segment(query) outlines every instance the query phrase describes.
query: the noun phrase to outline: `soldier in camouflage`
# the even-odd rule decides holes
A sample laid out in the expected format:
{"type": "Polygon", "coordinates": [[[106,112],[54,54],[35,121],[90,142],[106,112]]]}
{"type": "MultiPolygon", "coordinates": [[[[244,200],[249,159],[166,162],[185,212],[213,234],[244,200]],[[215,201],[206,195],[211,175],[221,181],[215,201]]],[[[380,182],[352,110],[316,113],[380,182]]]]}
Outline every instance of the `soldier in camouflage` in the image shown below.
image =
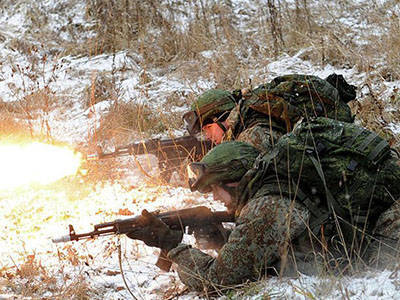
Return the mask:
{"type": "Polygon", "coordinates": [[[203,93],[191,106],[191,110],[184,114],[183,119],[186,128],[190,135],[194,135],[203,132],[207,139],[211,141],[215,144],[218,144],[222,142],[224,135],[227,129],[226,118],[228,117],[229,113],[236,105],[237,101],[232,94],[226,91],[218,89],[212,89],[203,93]]]}
{"type": "MultiPolygon", "coordinates": [[[[178,272],[182,281],[192,290],[203,291],[221,289],[250,280],[256,280],[273,270],[274,264],[282,257],[287,256],[289,242],[305,230],[309,214],[307,210],[299,203],[291,201],[289,197],[271,191],[271,187],[276,184],[273,179],[270,184],[259,189],[255,195],[250,198],[244,206],[238,209],[234,199],[235,187],[247,171],[251,168],[259,154],[257,149],[243,142],[227,142],[219,145],[205,155],[201,162],[191,164],[191,189],[203,192],[213,192],[214,198],[223,201],[229,210],[236,215],[236,226],[230,234],[228,240],[219,252],[218,257],[214,258],[197,249],[185,244],[178,244],[177,239],[162,242],[157,246],[169,250],[168,257],[178,265],[178,272]]],[[[159,236],[174,236],[165,229],[159,236]]],[[[138,238],[131,235],[130,238],[138,238]]]]}
{"type": "MultiPolygon", "coordinates": [[[[284,169],[278,169],[281,163],[293,165],[293,162],[284,158],[279,160],[275,150],[280,146],[295,145],[304,146],[304,143],[296,144],[299,137],[302,142],[302,134],[307,132],[300,127],[282,138],[271,153],[263,154],[256,148],[246,143],[236,141],[223,143],[206,154],[200,162],[190,164],[190,189],[206,193],[212,191],[215,199],[222,201],[235,216],[235,226],[228,239],[215,258],[189,245],[179,243],[183,234],[170,230],[163,222],[146,212],[144,216],[153,227],[150,242],[147,237],[131,235],[130,238],[139,238],[149,245],[167,250],[169,259],[177,264],[179,277],[190,289],[200,291],[222,290],[249,280],[254,281],[270,273],[286,274],[285,269],[290,266],[296,266],[300,272],[314,272],[318,270],[315,264],[321,256],[323,261],[341,258],[348,259],[347,255],[352,246],[347,238],[341,239],[340,233],[348,227],[331,228],[325,232],[326,227],[320,221],[311,204],[324,206],[326,212],[330,202],[322,199],[324,184],[315,180],[315,191],[308,183],[296,178],[302,190],[298,189],[284,169]],[[302,264],[297,262],[298,258],[311,262],[303,268],[302,264]],[[344,249],[337,249],[337,245],[348,247],[344,249]],[[309,195],[299,195],[309,190],[309,195]],[[276,158],[275,163],[269,163],[276,158]]],[[[362,237],[378,243],[373,251],[368,252],[371,257],[376,257],[383,244],[374,237],[377,230],[383,231],[385,220],[390,219],[393,211],[380,213],[400,196],[400,168],[392,157],[381,151],[385,144],[378,139],[371,147],[370,164],[372,168],[358,169],[353,178],[355,185],[363,188],[356,191],[356,201],[349,207],[340,207],[333,205],[334,211],[330,216],[336,218],[333,223],[324,216],[323,221],[332,224],[339,222],[350,223],[352,218],[357,221],[359,211],[367,230],[362,227],[351,227],[350,232],[364,231],[362,237]],[[379,165],[372,166],[372,159],[380,157],[379,165]],[[340,211],[348,209],[351,213],[349,219],[344,220],[348,216],[340,211]],[[374,219],[368,219],[368,211],[372,212],[374,219]],[[365,215],[365,205],[371,205],[365,215]],[[370,224],[377,229],[370,230],[370,224]],[[366,176],[369,172],[374,176],[366,176]],[[379,218],[376,226],[375,218],[379,218]],[[385,207],[379,207],[380,203],[385,207]]],[[[345,124],[324,118],[302,123],[304,129],[313,126],[331,141],[346,131],[345,137],[350,136],[355,128],[345,124]],[[327,126],[326,131],[321,125],[327,126]]],[[[339,189],[345,183],[326,177],[325,187],[334,191],[334,197],[338,199],[353,199],[345,188],[339,189]]],[[[350,141],[368,148],[372,136],[367,130],[357,135],[363,137],[358,142],[355,133],[350,141]]],[[[307,175],[317,179],[321,176],[317,168],[307,175]]],[[[344,175],[341,171],[334,175],[332,167],[326,174],[338,178],[344,175]]],[[[307,151],[305,155],[314,155],[312,151],[307,151]]],[[[353,163],[349,159],[343,166],[353,163]]],[[[325,150],[318,146],[315,150],[325,150]]],[[[320,156],[322,165],[325,160],[320,156]]],[[[329,164],[329,156],[325,162],[329,164]]],[[[398,238],[398,233],[392,237],[398,238]]]]}
{"type": "Polygon", "coordinates": [[[228,128],[227,135],[228,139],[248,142],[262,151],[268,152],[280,136],[291,131],[294,125],[299,119],[323,116],[337,120],[348,122],[353,122],[354,118],[347,103],[356,98],[355,86],[349,85],[341,75],[332,74],[324,80],[316,76],[299,74],[292,74],[278,77],[270,82],[260,86],[251,91],[245,90],[240,92],[241,101],[231,112],[227,119],[228,128]]]}
{"type": "Polygon", "coordinates": [[[290,131],[295,123],[302,117],[322,116],[347,122],[353,122],[354,118],[347,103],[355,98],[355,87],[346,83],[342,75],[331,74],[324,80],[318,77],[310,75],[293,74],[275,78],[270,82],[260,86],[253,90],[236,90],[231,93],[221,90],[210,90],[201,95],[193,104],[190,111],[183,116],[189,133],[193,134],[203,131],[208,139],[219,145],[222,141],[235,140],[247,142],[262,151],[270,151],[275,141],[282,135],[290,131]]]}

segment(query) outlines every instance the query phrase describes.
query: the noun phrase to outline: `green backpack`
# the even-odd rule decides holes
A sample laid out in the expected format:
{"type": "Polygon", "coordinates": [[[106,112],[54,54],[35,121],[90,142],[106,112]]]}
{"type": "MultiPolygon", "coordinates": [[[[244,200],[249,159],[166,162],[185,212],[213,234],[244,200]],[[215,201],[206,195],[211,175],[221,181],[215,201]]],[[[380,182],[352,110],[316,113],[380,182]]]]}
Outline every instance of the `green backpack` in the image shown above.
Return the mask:
{"type": "Polygon", "coordinates": [[[355,98],[355,87],[347,84],[343,78],[333,73],[329,81],[310,75],[294,74],[277,77],[267,84],[259,86],[248,94],[243,96],[250,108],[265,115],[269,115],[279,122],[283,122],[286,126],[287,132],[290,132],[294,125],[301,117],[310,118],[320,116],[347,122],[355,121],[347,102],[355,98]],[[334,82],[332,77],[342,78],[341,85],[336,88],[329,82],[334,82]],[[344,84],[354,93],[345,94],[349,97],[343,97],[341,91],[344,84]]]}
{"type": "Polygon", "coordinates": [[[349,224],[370,230],[375,223],[378,216],[400,197],[400,168],[394,161],[389,143],[375,133],[351,123],[337,121],[327,118],[320,117],[309,121],[300,123],[292,132],[281,137],[271,154],[266,159],[270,161],[269,166],[275,166],[275,172],[294,185],[297,197],[310,211],[314,218],[323,222],[334,214],[349,224]]]}

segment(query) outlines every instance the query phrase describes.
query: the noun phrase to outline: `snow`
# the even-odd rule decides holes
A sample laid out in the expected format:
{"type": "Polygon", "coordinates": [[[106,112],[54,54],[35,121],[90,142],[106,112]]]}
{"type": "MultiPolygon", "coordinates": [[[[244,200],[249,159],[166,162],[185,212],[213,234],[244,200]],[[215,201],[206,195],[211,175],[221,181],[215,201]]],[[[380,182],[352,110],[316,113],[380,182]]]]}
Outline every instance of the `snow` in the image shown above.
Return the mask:
{"type": "MultiPolygon", "coordinates": [[[[60,286],[71,284],[77,275],[82,275],[94,291],[92,299],[128,299],[130,295],[124,286],[119,267],[117,245],[121,244],[123,256],[122,263],[129,286],[139,299],[161,299],[171,287],[181,292],[184,288],[175,272],[163,273],[154,266],[158,250],[147,247],[140,242],[114,236],[63,244],[53,244],[50,239],[67,233],[68,224],[73,224],[77,232],[91,231],[94,224],[127,217],[120,213],[125,209],[137,216],[144,207],[149,211],[178,209],[200,205],[205,205],[215,210],[223,209],[222,204],[213,201],[212,196],[193,193],[183,187],[163,186],[148,181],[135,166],[132,160],[126,159],[127,173],[119,182],[106,181],[92,186],[84,185],[78,178],[66,179],[54,186],[30,187],[7,191],[0,191],[0,226],[3,230],[0,240],[0,273],[24,265],[28,255],[34,255],[36,262],[52,274],[60,286]],[[66,273],[73,278],[66,279],[66,273]]],[[[178,92],[184,97],[192,93],[197,94],[216,85],[212,78],[197,78],[189,82],[168,71],[146,70],[142,66],[142,59],[138,54],[123,50],[113,55],[104,54],[90,57],[51,57],[45,62],[41,60],[48,53],[41,48],[34,55],[38,60],[34,63],[44,72],[40,81],[31,81],[29,72],[17,70],[33,67],[30,58],[8,47],[10,39],[23,34],[26,29],[26,8],[18,7],[13,14],[4,13],[0,18],[0,33],[6,37],[0,44],[0,94],[3,101],[12,102],[47,86],[56,95],[65,97],[72,104],[67,112],[59,110],[50,111],[46,117],[53,136],[71,144],[86,144],[89,135],[99,124],[99,116],[103,115],[110,109],[111,101],[102,101],[88,108],[81,104],[86,90],[97,75],[114,76],[120,89],[119,100],[128,102],[147,103],[156,109],[163,109],[169,95],[178,92]],[[144,71],[148,73],[151,82],[142,83],[141,76],[144,71]]],[[[262,288],[256,295],[244,296],[240,299],[262,299],[264,293],[287,299],[319,298],[328,299],[346,298],[357,299],[399,299],[400,281],[398,271],[368,272],[359,277],[320,278],[303,275],[299,279],[283,278],[271,278],[261,283],[262,288]]],[[[261,67],[248,70],[261,79],[260,84],[277,76],[293,73],[304,73],[324,77],[334,72],[342,75],[352,84],[359,86],[366,82],[368,75],[353,68],[337,68],[331,65],[317,66],[302,57],[313,49],[304,49],[292,56],[285,54],[261,67]]],[[[83,2],[78,1],[70,16],[73,24],[86,24],[83,2]]],[[[245,6],[250,10],[255,10],[248,1],[234,1],[234,11],[238,14],[245,6]]],[[[0,281],[0,299],[13,299],[10,289],[0,281]]],[[[57,29],[66,24],[66,16],[60,19],[56,12],[49,15],[57,29]]],[[[387,96],[400,87],[400,82],[385,83],[387,96]]],[[[179,299],[206,299],[201,295],[184,292],[179,299]]],[[[55,10],[55,1],[39,1],[43,9],[55,10]]],[[[392,123],[388,128],[396,135],[400,134],[400,125],[392,123]]],[[[203,58],[209,59],[216,55],[214,51],[202,51],[203,58]]],[[[172,108],[174,112],[184,112],[190,103],[172,108]]],[[[15,279],[15,284],[22,286],[29,283],[25,279],[15,279]]],[[[155,174],[157,169],[153,160],[149,171],[155,174]]],[[[53,294],[48,290],[40,296],[50,298],[53,294]]],[[[186,235],[185,242],[194,243],[193,237],[186,235]]],[[[179,20],[184,28],[186,18],[182,16],[179,20]]],[[[338,20],[343,23],[350,22],[349,17],[338,20]]],[[[183,129],[172,133],[178,136],[183,134],[183,129]]],[[[64,32],[62,38],[69,38],[68,34],[64,32]]],[[[148,158],[138,158],[144,162],[148,158]]],[[[246,14],[241,16],[246,21],[246,14]]]]}

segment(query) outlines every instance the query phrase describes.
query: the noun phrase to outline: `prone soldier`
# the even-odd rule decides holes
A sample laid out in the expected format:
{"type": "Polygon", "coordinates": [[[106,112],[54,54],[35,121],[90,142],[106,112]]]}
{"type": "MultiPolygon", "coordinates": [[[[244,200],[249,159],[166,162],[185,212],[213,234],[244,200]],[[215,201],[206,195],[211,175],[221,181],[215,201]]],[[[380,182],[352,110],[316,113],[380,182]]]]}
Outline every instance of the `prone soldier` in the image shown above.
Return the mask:
{"type": "MultiPolygon", "coordinates": [[[[212,191],[215,199],[223,201],[228,209],[235,213],[235,226],[215,259],[190,245],[180,244],[180,237],[166,241],[162,236],[173,236],[168,227],[152,215],[142,215],[154,226],[153,237],[149,245],[168,250],[168,259],[177,264],[179,277],[191,290],[206,291],[226,288],[249,280],[254,281],[270,273],[285,274],[285,269],[293,265],[305,273],[317,270],[321,261],[347,268],[355,257],[362,257],[368,248],[379,240],[375,230],[383,216],[392,209],[395,202],[400,196],[400,169],[386,142],[374,133],[352,124],[325,118],[319,118],[302,122],[293,132],[282,136],[270,153],[264,154],[251,145],[241,142],[227,142],[217,146],[204,156],[201,161],[190,165],[190,189],[206,193],[212,191]],[[296,264],[298,257],[302,259],[312,257],[308,265],[296,264]]],[[[140,239],[147,243],[147,239],[131,233],[128,237],[140,239]]]]}

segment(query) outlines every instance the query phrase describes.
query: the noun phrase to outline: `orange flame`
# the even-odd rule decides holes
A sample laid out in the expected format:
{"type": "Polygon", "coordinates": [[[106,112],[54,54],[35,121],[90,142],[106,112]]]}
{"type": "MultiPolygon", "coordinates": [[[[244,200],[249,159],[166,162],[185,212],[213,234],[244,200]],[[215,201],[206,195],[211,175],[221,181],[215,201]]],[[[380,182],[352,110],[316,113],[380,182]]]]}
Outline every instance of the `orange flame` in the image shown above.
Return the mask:
{"type": "Polygon", "coordinates": [[[29,184],[47,184],[58,180],[66,176],[73,175],[76,173],[81,163],[81,154],[74,151],[64,146],[58,146],[36,142],[26,144],[18,144],[0,143],[0,164],[1,168],[0,175],[0,189],[4,189],[13,188],[29,184]]]}

